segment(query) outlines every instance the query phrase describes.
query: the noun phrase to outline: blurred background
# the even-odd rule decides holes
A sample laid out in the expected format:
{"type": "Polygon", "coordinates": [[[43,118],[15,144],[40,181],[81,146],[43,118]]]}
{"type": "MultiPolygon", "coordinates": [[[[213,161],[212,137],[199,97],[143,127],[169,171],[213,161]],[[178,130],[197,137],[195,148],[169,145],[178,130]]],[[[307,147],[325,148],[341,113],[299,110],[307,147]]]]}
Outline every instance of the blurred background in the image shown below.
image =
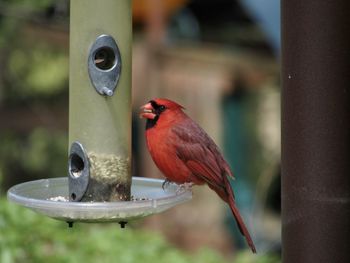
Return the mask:
{"type": "Polygon", "coordinates": [[[37,179],[66,176],[66,169],[68,146],[68,104],[69,0],[0,0],[0,259],[0,263],[25,262],[140,262],[259,262],[273,263],[281,262],[280,223],[280,115],[279,58],[280,41],[279,0],[262,1],[258,0],[133,0],[133,26],[134,30],[133,51],[133,176],[163,178],[151,160],[144,142],[144,121],[138,118],[138,108],[153,97],[168,97],[185,106],[187,113],[201,125],[221,147],[236,176],[233,186],[239,208],[257,245],[258,255],[252,255],[239,233],[229,208],[207,187],[195,187],[193,200],[161,214],[128,224],[125,230],[114,224],[92,225],[76,224],[73,229],[68,229],[65,223],[46,218],[6,201],[6,190],[14,184],[37,179]]]}

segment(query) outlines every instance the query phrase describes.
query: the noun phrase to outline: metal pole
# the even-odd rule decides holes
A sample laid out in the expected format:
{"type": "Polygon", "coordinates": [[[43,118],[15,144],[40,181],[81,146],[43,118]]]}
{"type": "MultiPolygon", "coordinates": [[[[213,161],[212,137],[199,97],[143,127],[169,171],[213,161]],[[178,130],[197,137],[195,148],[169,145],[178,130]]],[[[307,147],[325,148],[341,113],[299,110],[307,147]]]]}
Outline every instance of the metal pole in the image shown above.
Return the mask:
{"type": "Polygon", "coordinates": [[[350,262],[350,72],[350,0],[325,0],[321,1],[307,0],[282,0],[282,7],[282,170],[282,227],[283,263],[327,263],[350,262]]]}
{"type": "Polygon", "coordinates": [[[72,0],[70,12],[70,94],[69,133],[70,153],[68,173],[69,177],[70,197],[71,201],[106,201],[129,200],[130,194],[131,174],[130,170],[131,156],[131,52],[132,34],[131,11],[131,0],[72,0]]]}

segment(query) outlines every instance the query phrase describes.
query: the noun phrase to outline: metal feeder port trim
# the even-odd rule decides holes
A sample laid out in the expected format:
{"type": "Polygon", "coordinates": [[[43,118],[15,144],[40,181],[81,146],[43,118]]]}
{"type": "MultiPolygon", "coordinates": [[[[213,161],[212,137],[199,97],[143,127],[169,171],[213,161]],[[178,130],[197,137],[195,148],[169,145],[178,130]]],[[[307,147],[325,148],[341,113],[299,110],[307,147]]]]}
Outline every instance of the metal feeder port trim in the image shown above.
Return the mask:
{"type": "Polygon", "coordinates": [[[100,35],[95,41],[90,50],[88,61],[88,72],[92,83],[98,93],[102,95],[109,96],[113,96],[120,77],[121,71],[121,57],[119,49],[113,37],[108,35],[100,35]]]}
{"type": "Polygon", "coordinates": [[[74,202],[80,201],[83,197],[87,189],[89,184],[90,174],[90,165],[88,157],[81,143],[75,142],[71,145],[68,166],[68,174],[69,196],[69,200],[74,202]]]}
{"type": "Polygon", "coordinates": [[[131,193],[133,197],[133,201],[107,202],[76,202],[68,201],[68,177],[45,179],[22,183],[14,186],[8,190],[8,199],[13,202],[28,208],[36,212],[55,219],[70,222],[114,222],[129,221],[135,219],[142,218],[154,214],[160,213],[176,205],[191,200],[192,196],[192,191],[175,184],[170,184],[163,190],[162,188],[163,180],[138,177],[133,177],[132,182],[131,193]]]}

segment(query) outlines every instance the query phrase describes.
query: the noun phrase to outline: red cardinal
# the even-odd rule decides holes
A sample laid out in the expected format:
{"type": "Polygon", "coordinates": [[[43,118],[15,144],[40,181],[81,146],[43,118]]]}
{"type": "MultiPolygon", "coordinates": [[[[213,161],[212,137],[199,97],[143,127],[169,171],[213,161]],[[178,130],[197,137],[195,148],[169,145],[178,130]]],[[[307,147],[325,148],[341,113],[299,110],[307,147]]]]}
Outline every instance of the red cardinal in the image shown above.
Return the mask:
{"type": "Polygon", "coordinates": [[[202,128],[183,112],[182,106],[168,99],[154,99],[142,107],[142,111],[140,116],[147,119],[146,126],[146,138],[148,149],[155,163],[169,181],[179,184],[192,183],[196,185],[200,185],[205,183],[221,197],[229,206],[241,232],[245,237],[247,242],[253,253],[256,253],[256,248],[239,212],[235,202],[234,194],[227,176],[234,178],[228,164],[224,159],[218,147],[202,128]]]}

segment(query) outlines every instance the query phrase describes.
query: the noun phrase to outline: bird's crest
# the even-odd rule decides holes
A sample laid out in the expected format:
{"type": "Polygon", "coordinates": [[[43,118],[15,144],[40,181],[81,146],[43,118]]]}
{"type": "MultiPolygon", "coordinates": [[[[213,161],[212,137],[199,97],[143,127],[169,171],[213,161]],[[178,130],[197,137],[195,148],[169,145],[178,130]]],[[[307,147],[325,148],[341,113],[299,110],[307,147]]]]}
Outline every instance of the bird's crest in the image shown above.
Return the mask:
{"type": "Polygon", "coordinates": [[[162,105],[169,109],[186,109],[183,106],[171,100],[163,98],[157,98],[150,101],[154,101],[157,105],[162,105]]]}

